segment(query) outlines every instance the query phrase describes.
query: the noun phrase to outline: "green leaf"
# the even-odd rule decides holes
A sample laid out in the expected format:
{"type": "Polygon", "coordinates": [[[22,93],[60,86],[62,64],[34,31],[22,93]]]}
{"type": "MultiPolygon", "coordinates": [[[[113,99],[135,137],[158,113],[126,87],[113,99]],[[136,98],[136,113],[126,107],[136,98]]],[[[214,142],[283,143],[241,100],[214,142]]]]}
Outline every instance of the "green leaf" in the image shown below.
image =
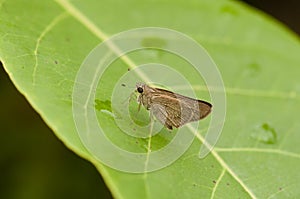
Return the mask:
{"type": "MultiPolygon", "coordinates": [[[[297,119],[300,108],[300,84],[299,79],[300,47],[298,38],[276,22],[240,3],[225,0],[213,1],[208,0],[172,1],[140,1],[136,0],[120,1],[101,1],[32,0],[28,1],[16,0],[2,1],[0,3],[0,60],[16,87],[26,98],[58,137],[74,152],[92,162],[103,176],[113,195],[117,198],[294,198],[300,197],[300,175],[298,171],[300,164],[300,147],[298,143],[300,138],[300,124],[297,119]],[[227,113],[225,126],[217,145],[205,159],[197,159],[201,142],[196,139],[185,154],[171,166],[155,172],[142,174],[133,174],[116,171],[101,164],[85,149],[77,134],[72,115],[72,90],[76,75],[81,63],[90,51],[100,42],[116,33],[133,28],[148,26],[158,26],[177,30],[190,36],[203,45],[218,65],[226,86],[227,102],[227,113]]],[[[112,121],[111,115],[98,111],[103,109],[110,111],[110,98],[113,86],[120,76],[127,71],[128,63],[118,59],[115,67],[108,71],[100,83],[103,87],[97,92],[95,106],[100,122],[112,121]]],[[[119,134],[114,126],[106,125],[107,129],[112,130],[109,137],[113,142],[134,151],[147,151],[147,141],[130,139],[125,135],[119,134]]],[[[142,54],[133,54],[127,57],[139,65],[148,61],[160,61],[160,63],[178,63],[174,67],[183,63],[170,56],[151,51],[142,54]]],[[[165,140],[158,138],[151,144],[157,150],[172,139],[172,135],[165,134],[165,140]]],[[[209,99],[195,78],[190,74],[190,79],[201,98],[209,99]]],[[[144,41],[146,46],[152,41],[144,41]]],[[[186,69],[186,74],[192,73],[186,69]]],[[[161,45],[166,45],[156,40],[161,45]]]]}

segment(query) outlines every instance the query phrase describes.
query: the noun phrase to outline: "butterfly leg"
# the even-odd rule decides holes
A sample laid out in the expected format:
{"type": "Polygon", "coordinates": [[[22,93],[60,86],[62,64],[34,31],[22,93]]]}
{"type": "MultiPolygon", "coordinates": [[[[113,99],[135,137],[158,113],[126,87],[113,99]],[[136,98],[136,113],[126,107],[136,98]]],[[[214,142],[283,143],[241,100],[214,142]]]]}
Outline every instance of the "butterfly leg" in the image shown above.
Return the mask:
{"type": "Polygon", "coordinates": [[[139,95],[137,100],[138,104],[138,108],[137,112],[139,112],[141,107],[142,101],[142,97],[143,96],[139,95]]]}
{"type": "Polygon", "coordinates": [[[133,97],[133,95],[137,94],[134,92],[133,92],[127,97],[129,98],[126,98],[123,102],[124,105],[126,102],[130,103],[133,97]]]}

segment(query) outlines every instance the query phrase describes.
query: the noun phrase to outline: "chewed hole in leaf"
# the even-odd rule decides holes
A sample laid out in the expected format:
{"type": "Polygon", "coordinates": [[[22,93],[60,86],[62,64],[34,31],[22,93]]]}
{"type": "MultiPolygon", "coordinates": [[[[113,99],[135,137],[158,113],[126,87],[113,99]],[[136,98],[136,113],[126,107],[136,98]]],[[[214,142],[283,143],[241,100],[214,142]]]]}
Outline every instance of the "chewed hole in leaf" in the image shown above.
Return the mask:
{"type": "Polygon", "coordinates": [[[104,110],[106,110],[112,112],[111,103],[111,101],[107,100],[103,101],[98,99],[95,99],[95,109],[99,111],[104,110]]]}
{"type": "Polygon", "coordinates": [[[272,127],[267,123],[263,123],[263,124],[257,127],[252,131],[251,136],[254,139],[258,140],[260,142],[267,144],[275,144],[277,139],[277,133],[273,127],[272,127]]]}
{"type": "Polygon", "coordinates": [[[98,99],[95,100],[95,105],[94,105],[96,110],[100,111],[112,117],[116,117],[115,116],[112,112],[111,105],[111,101],[107,100],[103,101],[98,99]]]}

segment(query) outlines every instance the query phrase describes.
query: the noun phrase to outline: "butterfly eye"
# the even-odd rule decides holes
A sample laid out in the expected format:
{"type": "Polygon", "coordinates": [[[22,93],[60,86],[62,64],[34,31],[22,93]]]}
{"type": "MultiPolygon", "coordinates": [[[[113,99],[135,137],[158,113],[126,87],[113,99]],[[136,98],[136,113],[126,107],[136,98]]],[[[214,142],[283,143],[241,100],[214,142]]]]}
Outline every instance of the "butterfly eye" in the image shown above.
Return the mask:
{"type": "Polygon", "coordinates": [[[139,93],[143,93],[143,88],[139,87],[138,86],[137,90],[139,93]]]}

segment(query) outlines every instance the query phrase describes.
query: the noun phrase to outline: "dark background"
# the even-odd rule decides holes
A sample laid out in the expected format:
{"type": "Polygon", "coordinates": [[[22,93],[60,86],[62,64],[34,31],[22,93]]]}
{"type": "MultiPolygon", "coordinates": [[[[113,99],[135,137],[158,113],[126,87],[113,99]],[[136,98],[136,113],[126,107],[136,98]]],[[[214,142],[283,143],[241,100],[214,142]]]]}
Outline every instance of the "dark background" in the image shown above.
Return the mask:
{"type": "Polygon", "coordinates": [[[284,0],[286,1],[278,0],[246,0],[242,1],[245,2],[250,5],[257,8],[257,9],[261,10],[266,13],[267,13],[283,23],[299,35],[300,33],[300,1],[298,0],[284,0]]]}
{"type": "MultiPolygon", "coordinates": [[[[0,127],[1,136],[0,143],[0,198],[14,198],[18,199],[33,198],[41,198],[45,199],[50,198],[62,199],[67,198],[112,198],[101,177],[93,165],[85,160],[82,159],[65,147],[61,141],[59,141],[38,115],[31,107],[25,99],[15,88],[9,79],[2,66],[0,66],[0,100],[1,104],[0,127]]],[[[296,0],[279,1],[271,0],[246,0],[247,3],[271,15],[284,23],[291,29],[300,34],[300,1],[296,0]]]]}

